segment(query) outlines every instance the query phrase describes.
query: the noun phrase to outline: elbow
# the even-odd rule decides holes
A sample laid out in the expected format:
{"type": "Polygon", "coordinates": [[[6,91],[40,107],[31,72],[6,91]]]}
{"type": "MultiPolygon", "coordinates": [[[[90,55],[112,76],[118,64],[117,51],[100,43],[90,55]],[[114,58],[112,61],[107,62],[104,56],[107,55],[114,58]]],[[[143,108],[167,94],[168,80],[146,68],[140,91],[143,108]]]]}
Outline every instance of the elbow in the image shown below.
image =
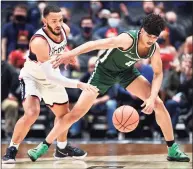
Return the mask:
{"type": "Polygon", "coordinates": [[[163,72],[155,72],[154,74],[154,78],[163,78],[163,72]]]}

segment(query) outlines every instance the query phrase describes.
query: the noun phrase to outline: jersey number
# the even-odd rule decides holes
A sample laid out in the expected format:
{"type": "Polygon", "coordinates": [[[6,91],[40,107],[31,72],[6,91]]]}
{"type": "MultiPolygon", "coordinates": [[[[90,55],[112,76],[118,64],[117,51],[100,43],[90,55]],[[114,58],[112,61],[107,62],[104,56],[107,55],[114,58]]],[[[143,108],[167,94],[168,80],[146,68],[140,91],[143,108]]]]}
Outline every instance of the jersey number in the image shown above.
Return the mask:
{"type": "Polygon", "coordinates": [[[128,61],[130,62],[126,62],[125,65],[129,67],[135,63],[135,61],[128,61]]]}

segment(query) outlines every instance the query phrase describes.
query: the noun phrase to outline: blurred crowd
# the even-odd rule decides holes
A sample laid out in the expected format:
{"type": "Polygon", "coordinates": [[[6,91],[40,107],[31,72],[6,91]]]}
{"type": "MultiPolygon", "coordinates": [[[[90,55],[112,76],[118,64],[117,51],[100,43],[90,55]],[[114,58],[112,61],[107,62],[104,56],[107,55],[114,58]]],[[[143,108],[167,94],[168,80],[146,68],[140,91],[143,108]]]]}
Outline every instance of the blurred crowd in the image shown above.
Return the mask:
{"type": "MultiPolygon", "coordinates": [[[[166,21],[166,28],[161,34],[157,42],[161,48],[160,52],[163,65],[164,76],[162,86],[159,94],[170,114],[174,130],[178,123],[184,123],[186,131],[192,131],[192,100],[193,92],[192,69],[192,39],[193,35],[191,31],[193,29],[191,20],[191,16],[193,11],[191,2],[156,2],[152,1],[132,2],[104,2],[100,1],[68,2],[27,1],[22,4],[19,2],[4,2],[2,4],[2,27],[1,80],[1,92],[2,116],[5,121],[5,136],[10,137],[17,119],[22,114],[18,113],[22,106],[20,94],[21,95],[18,78],[20,69],[22,68],[29,51],[29,43],[30,39],[36,31],[43,26],[41,19],[44,8],[49,4],[53,3],[60,6],[63,14],[63,22],[67,24],[71,30],[68,40],[67,48],[70,50],[88,41],[116,36],[122,32],[133,29],[140,29],[143,17],[153,12],[162,16],[166,21]]],[[[112,123],[112,115],[116,108],[122,105],[128,104],[136,108],[142,117],[140,106],[143,102],[129,93],[116,83],[105,95],[98,97],[89,112],[92,116],[93,124],[102,114],[105,119],[106,131],[105,135],[109,138],[117,138],[118,133],[112,123]]],[[[63,65],[60,66],[61,72],[66,77],[78,79],[83,82],[87,82],[94,69],[97,58],[103,51],[92,51],[78,57],[76,65],[70,66],[65,70],[63,65]]],[[[85,128],[89,131],[87,123],[90,119],[85,117],[73,125],[70,130],[70,137],[77,138],[82,136],[82,132],[85,128]]],[[[135,64],[141,73],[151,84],[153,77],[153,71],[149,60],[143,60],[135,64]]],[[[81,92],[77,89],[67,89],[69,98],[71,109],[76,102],[81,92]]],[[[155,123],[154,117],[150,118],[145,115],[146,122],[151,131],[159,131],[159,127],[155,123]]]]}

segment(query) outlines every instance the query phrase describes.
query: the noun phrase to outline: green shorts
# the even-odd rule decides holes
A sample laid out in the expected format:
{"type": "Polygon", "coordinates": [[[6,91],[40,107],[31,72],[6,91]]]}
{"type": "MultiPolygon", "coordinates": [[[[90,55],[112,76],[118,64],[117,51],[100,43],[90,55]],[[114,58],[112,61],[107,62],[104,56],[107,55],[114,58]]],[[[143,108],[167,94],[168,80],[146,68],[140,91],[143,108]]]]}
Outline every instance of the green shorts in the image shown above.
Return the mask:
{"type": "Polygon", "coordinates": [[[102,95],[106,93],[110,87],[117,83],[118,83],[123,87],[125,88],[132,82],[140,75],[141,75],[139,71],[134,67],[129,68],[121,72],[112,72],[104,68],[103,66],[99,65],[97,66],[96,66],[95,70],[92,74],[88,82],[89,83],[97,87],[102,95]]]}

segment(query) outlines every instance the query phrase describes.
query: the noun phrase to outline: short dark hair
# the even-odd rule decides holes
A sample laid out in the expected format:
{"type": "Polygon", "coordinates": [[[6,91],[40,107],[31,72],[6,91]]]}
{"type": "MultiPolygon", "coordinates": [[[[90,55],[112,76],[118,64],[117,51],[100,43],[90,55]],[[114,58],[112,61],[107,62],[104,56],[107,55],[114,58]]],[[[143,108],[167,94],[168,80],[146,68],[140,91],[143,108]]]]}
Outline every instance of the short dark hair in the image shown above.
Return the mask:
{"type": "Polygon", "coordinates": [[[19,4],[15,6],[14,10],[17,8],[24,9],[27,13],[28,10],[27,6],[24,4],[19,4]]]}
{"type": "Polygon", "coordinates": [[[47,17],[45,16],[50,15],[48,14],[52,12],[55,13],[61,12],[61,9],[57,6],[53,5],[49,5],[47,6],[46,6],[43,12],[43,17],[47,17]]]}
{"type": "Polygon", "coordinates": [[[91,16],[83,16],[80,21],[80,27],[82,23],[84,20],[91,20],[93,23],[93,20],[91,16]]]}
{"type": "Polygon", "coordinates": [[[159,36],[159,35],[161,32],[162,31],[165,29],[165,20],[159,15],[153,13],[148,15],[143,19],[143,23],[141,27],[144,28],[145,31],[149,34],[150,34],[154,35],[159,36]]]}
{"type": "Polygon", "coordinates": [[[113,10],[112,9],[111,14],[113,13],[117,13],[119,16],[120,18],[121,16],[121,14],[119,10],[113,10]]]}

